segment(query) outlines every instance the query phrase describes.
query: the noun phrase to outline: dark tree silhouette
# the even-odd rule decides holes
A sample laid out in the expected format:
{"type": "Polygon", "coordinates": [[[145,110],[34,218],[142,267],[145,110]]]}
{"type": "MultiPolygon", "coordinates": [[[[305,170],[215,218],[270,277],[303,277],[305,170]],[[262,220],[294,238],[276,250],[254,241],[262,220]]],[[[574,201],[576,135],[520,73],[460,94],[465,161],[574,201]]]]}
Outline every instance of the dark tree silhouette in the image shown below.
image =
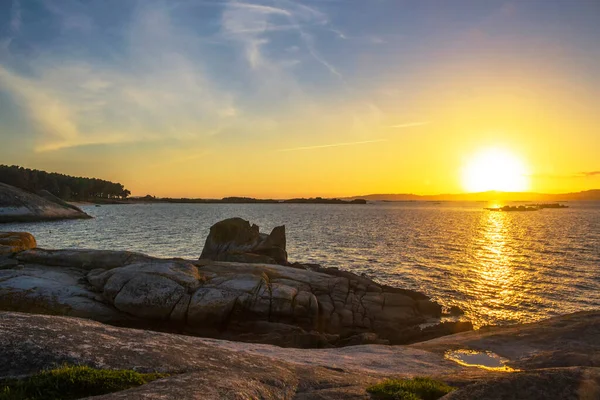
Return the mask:
{"type": "Polygon", "coordinates": [[[57,173],[50,173],[43,171],[29,169],[17,166],[0,165],[0,182],[20,188],[27,191],[35,193],[41,190],[45,190],[64,200],[84,200],[98,198],[109,199],[126,198],[130,195],[130,191],[124,188],[123,184],[93,178],[75,177],[57,173]]]}

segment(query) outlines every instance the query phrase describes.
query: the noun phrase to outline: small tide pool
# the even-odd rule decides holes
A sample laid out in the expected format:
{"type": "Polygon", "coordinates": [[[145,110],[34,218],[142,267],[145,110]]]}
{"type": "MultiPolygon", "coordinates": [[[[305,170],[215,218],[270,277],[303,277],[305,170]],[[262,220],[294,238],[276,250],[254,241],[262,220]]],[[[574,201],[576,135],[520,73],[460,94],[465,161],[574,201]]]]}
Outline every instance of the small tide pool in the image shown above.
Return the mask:
{"type": "Polygon", "coordinates": [[[462,349],[460,350],[451,350],[446,352],[444,356],[447,359],[455,362],[461,365],[471,367],[476,367],[492,371],[511,372],[519,371],[506,365],[509,360],[489,351],[482,352],[473,350],[462,349]]]}

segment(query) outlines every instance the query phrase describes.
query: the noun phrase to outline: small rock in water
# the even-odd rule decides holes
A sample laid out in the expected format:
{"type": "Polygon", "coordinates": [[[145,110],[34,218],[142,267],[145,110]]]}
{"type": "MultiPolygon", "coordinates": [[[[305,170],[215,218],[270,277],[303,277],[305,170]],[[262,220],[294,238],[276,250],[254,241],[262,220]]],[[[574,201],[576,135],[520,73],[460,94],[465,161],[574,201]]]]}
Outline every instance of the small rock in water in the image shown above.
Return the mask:
{"type": "Polygon", "coordinates": [[[288,265],[286,247],[285,226],[275,227],[269,235],[259,232],[259,228],[256,224],[250,225],[249,221],[239,218],[229,218],[213,225],[206,240],[200,259],[208,259],[218,261],[273,264],[288,265]]]}
{"type": "Polygon", "coordinates": [[[457,306],[453,306],[449,307],[448,313],[453,316],[455,316],[464,315],[464,311],[457,306]]]}

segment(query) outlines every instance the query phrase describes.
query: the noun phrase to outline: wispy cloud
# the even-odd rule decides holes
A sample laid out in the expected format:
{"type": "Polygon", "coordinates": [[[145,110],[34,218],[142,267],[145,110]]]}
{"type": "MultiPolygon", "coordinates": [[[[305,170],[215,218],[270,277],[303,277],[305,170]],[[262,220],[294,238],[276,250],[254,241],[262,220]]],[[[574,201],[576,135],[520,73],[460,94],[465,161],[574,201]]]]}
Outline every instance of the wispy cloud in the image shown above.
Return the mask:
{"type": "Polygon", "coordinates": [[[338,38],[343,39],[347,39],[347,37],[343,32],[339,30],[334,28],[330,28],[330,31],[337,35],[338,38]]]}
{"type": "Polygon", "coordinates": [[[342,75],[335,66],[326,60],[316,49],[314,45],[313,37],[301,28],[299,28],[300,34],[309,52],[314,59],[325,67],[329,72],[337,77],[347,86],[347,83],[342,75]]]}
{"type": "Polygon", "coordinates": [[[224,3],[225,7],[222,16],[222,32],[225,36],[238,42],[242,47],[245,54],[245,58],[252,69],[256,70],[260,68],[270,68],[272,63],[263,55],[262,48],[270,42],[269,33],[286,30],[295,29],[295,25],[289,23],[289,18],[292,14],[285,9],[262,5],[231,1],[224,3]]]}
{"type": "Polygon", "coordinates": [[[600,177],[600,171],[586,171],[582,172],[568,174],[533,174],[529,176],[535,178],[548,179],[582,179],[589,178],[600,177]]]}
{"type": "Polygon", "coordinates": [[[93,27],[92,18],[91,16],[86,14],[81,3],[70,0],[63,0],[59,1],[53,0],[42,0],[42,3],[54,16],[58,17],[64,31],[73,30],[85,32],[90,32],[93,27]]]}
{"type": "MultiPolygon", "coordinates": [[[[263,68],[273,70],[278,64],[289,65],[285,60],[277,62],[268,58],[264,55],[263,48],[271,43],[271,34],[290,31],[295,31],[298,35],[301,44],[312,58],[327,69],[331,74],[344,81],[342,74],[335,66],[319,53],[316,47],[310,30],[315,27],[321,27],[330,23],[325,13],[296,1],[278,0],[274,3],[277,7],[251,3],[242,3],[235,1],[227,1],[222,20],[224,35],[232,36],[244,46],[247,61],[253,69],[263,68]]],[[[345,38],[344,34],[331,26],[328,30],[341,38],[345,38]]]]}
{"type": "MultiPolygon", "coordinates": [[[[295,1],[273,0],[269,2],[203,1],[144,1],[109,15],[100,15],[92,5],[73,0],[38,0],[44,7],[35,11],[42,13],[49,32],[61,37],[59,49],[51,42],[33,46],[35,57],[18,53],[24,46],[10,46],[10,38],[0,41],[0,89],[9,96],[31,123],[36,151],[45,152],[90,145],[117,145],[144,142],[189,143],[188,149],[201,147],[204,140],[218,146],[216,137],[231,136],[238,140],[250,135],[273,138],[277,135],[294,135],[297,131],[312,132],[316,124],[343,129],[354,142],[309,146],[296,150],[375,143],[371,132],[382,125],[384,114],[363,92],[347,90],[341,101],[331,104],[331,98],[320,98],[324,91],[302,82],[303,64],[312,63],[326,68],[312,68],[325,77],[332,74],[331,84],[338,91],[340,81],[345,83],[342,73],[318,52],[320,35],[331,35],[336,32],[325,13],[295,1]],[[197,26],[189,23],[189,15],[200,12],[199,7],[209,7],[213,25],[200,32],[197,26]],[[114,18],[109,34],[98,19],[114,18]],[[331,113],[322,113],[326,107],[333,107],[331,113]]],[[[40,28],[21,23],[21,14],[28,16],[23,1],[14,0],[11,26],[25,33],[40,28]]]]}
{"type": "Polygon", "coordinates": [[[262,13],[267,15],[270,14],[278,14],[282,15],[291,16],[290,12],[284,9],[268,6],[256,4],[239,2],[238,1],[229,3],[229,7],[245,9],[247,11],[252,11],[262,13]]]}
{"type": "Polygon", "coordinates": [[[587,172],[581,172],[580,175],[584,177],[589,177],[598,176],[600,175],[600,171],[591,171],[587,172]]]}
{"type": "Polygon", "coordinates": [[[283,149],[279,149],[276,151],[283,152],[296,151],[309,150],[327,148],[335,147],[350,146],[360,145],[365,144],[383,142],[387,141],[387,139],[376,139],[374,140],[360,141],[329,144],[309,146],[290,148],[283,149]]]}
{"type": "MultiPolygon", "coordinates": [[[[315,60],[326,68],[330,73],[338,78],[347,86],[347,83],[342,75],[337,68],[318,52],[315,46],[313,36],[306,29],[302,21],[298,21],[299,17],[306,20],[310,20],[316,25],[325,25],[329,24],[329,19],[325,14],[311,7],[298,3],[294,3],[288,0],[280,0],[288,4],[296,4],[300,13],[291,14],[290,19],[297,25],[297,29],[304,44],[310,54],[315,60]]],[[[331,26],[329,30],[341,38],[346,39],[346,36],[340,31],[331,26]]]]}
{"type": "Polygon", "coordinates": [[[406,123],[388,126],[388,128],[406,128],[420,126],[429,124],[432,123],[428,121],[426,122],[416,122],[406,123]]]}
{"type": "Polygon", "coordinates": [[[20,0],[13,0],[11,9],[11,13],[9,25],[10,31],[12,35],[16,35],[20,30],[22,22],[21,7],[20,0]]]}
{"type": "Polygon", "coordinates": [[[153,4],[138,8],[122,39],[126,43],[123,54],[109,63],[98,60],[91,62],[71,54],[56,55],[50,51],[41,53],[35,59],[27,60],[27,74],[21,74],[0,63],[0,89],[6,89],[29,116],[39,134],[35,151],[50,151],[73,147],[100,144],[132,143],[141,141],[182,140],[197,140],[211,135],[215,130],[236,120],[239,113],[232,95],[221,88],[215,87],[186,47],[195,44],[188,34],[171,22],[168,9],[153,4]]]}

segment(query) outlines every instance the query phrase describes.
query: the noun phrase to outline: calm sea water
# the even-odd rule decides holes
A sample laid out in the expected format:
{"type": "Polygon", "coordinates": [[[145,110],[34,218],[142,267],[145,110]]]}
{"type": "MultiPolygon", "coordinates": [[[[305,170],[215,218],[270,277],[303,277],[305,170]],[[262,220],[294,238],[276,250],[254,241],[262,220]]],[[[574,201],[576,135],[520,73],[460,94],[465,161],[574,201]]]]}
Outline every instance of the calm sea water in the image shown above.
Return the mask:
{"type": "Polygon", "coordinates": [[[600,202],[571,202],[569,209],[516,213],[489,212],[482,209],[483,203],[376,203],[365,205],[328,205],[262,204],[244,205],[222,204],[170,204],[87,206],[82,207],[95,219],[28,224],[0,224],[0,230],[29,231],[35,235],[41,248],[88,248],[138,251],[161,257],[198,258],[211,225],[225,218],[238,216],[257,224],[268,233],[275,225],[286,224],[290,260],[317,263],[367,274],[380,282],[420,290],[446,305],[458,305],[476,325],[522,322],[529,322],[555,315],[600,307],[600,202]]]}

